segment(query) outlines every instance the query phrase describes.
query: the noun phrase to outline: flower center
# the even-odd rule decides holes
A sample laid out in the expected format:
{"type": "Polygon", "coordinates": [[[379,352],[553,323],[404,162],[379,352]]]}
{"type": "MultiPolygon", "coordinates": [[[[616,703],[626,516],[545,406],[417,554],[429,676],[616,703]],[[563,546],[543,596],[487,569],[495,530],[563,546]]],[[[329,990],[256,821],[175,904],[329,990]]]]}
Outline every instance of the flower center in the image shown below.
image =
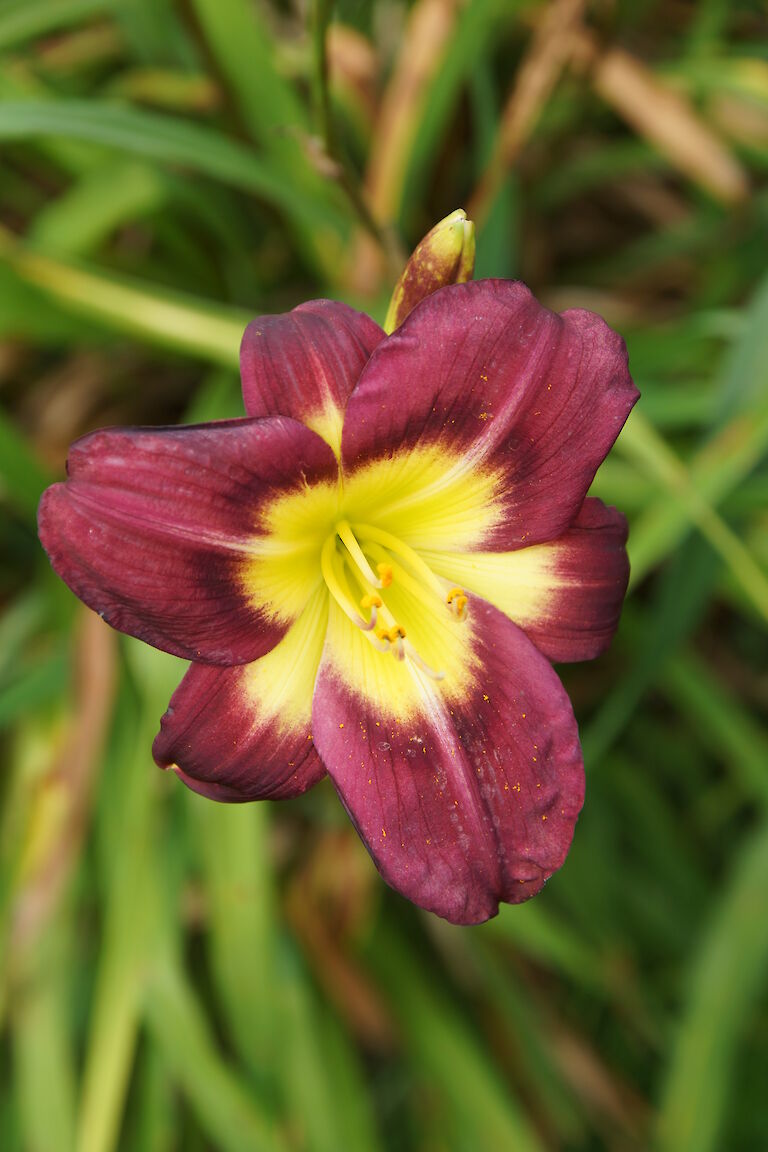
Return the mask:
{"type": "Polygon", "coordinates": [[[419,654],[409,639],[405,627],[395,617],[387,603],[387,589],[396,586],[408,595],[414,606],[434,611],[436,605],[458,622],[466,619],[468,601],[463,589],[440,579],[414,550],[394,535],[368,524],[339,520],[324,542],[321,553],[322,574],[331,595],[350,621],[365,634],[372,645],[383,653],[389,652],[399,661],[407,659],[433,679],[442,680],[445,674],[442,670],[432,668],[419,654]]]}

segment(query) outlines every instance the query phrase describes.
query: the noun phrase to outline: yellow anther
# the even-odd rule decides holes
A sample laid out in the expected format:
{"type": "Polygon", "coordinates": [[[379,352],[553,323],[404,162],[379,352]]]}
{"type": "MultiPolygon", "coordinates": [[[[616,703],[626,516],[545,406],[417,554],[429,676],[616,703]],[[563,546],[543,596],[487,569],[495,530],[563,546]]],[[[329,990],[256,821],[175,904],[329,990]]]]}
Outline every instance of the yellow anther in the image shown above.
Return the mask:
{"type": "Polygon", "coordinates": [[[367,525],[359,525],[340,520],[324,542],[320,559],[322,574],[329,592],[336,603],[355,627],[361,630],[372,647],[383,653],[389,652],[399,663],[408,659],[414,667],[434,680],[443,680],[445,672],[426,663],[406,637],[406,628],[396,622],[387,604],[374,589],[387,588],[395,581],[400,592],[427,607],[426,589],[446,603],[452,615],[460,620],[464,619],[469,600],[462,587],[456,586],[445,594],[445,583],[439,580],[421,557],[406,544],[380,529],[367,525]],[[401,557],[405,565],[397,563],[401,557]]]}
{"type": "Polygon", "coordinates": [[[376,594],[368,594],[361,599],[360,605],[363,610],[370,609],[370,615],[367,622],[363,626],[363,631],[368,632],[375,628],[378,621],[378,609],[383,608],[383,603],[380,597],[376,594]]]}
{"type": "Polygon", "coordinates": [[[391,565],[383,562],[377,563],[377,570],[381,582],[381,586],[385,588],[391,585],[393,578],[393,573],[391,565]]]}
{"type": "Polygon", "coordinates": [[[399,640],[404,639],[406,635],[406,631],[402,625],[395,624],[394,626],[388,628],[383,626],[376,629],[375,634],[378,639],[394,644],[399,640]]]}
{"type": "Polygon", "coordinates": [[[463,620],[466,615],[466,611],[468,603],[468,598],[461,587],[456,586],[449,591],[446,596],[446,602],[450,610],[456,615],[459,620],[463,620]]]}
{"type": "Polygon", "coordinates": [[[407,567],[441,598],[443,594],[443,587],[429,567],[414,549],[407,545],[400,539],[376,527],[367,524],[355,523],[353,527],[369,550],[372,543],[383,546],[389,552],[405,561],[407,567]]]}

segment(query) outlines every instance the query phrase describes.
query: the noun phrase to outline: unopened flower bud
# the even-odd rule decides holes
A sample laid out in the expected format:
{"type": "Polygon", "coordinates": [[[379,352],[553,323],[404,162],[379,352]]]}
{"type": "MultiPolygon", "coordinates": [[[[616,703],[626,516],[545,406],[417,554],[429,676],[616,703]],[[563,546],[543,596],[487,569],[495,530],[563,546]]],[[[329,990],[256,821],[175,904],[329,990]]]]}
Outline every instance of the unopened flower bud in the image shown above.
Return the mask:
{"type": "Polygon", "coordinates": [[[384,326],[385,332],[390,333],[398,327],[417,304],[437,290],[452,284],[467,282],[472,278],[475,258],[475,234],[474,223],[467,219],[464,209],[458,209],[435,225],[420,242],[412,254],[393,292],[384,326]]]}

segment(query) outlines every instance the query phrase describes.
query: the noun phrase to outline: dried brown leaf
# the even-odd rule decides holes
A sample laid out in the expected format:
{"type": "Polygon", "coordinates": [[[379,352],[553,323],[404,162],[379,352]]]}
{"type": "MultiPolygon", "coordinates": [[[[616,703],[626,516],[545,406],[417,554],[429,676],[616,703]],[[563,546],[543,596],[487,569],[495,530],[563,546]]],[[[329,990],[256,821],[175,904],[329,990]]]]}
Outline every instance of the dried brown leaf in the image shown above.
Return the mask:
{"type": "Polygon", "coordinates": [[[650,68],[624,50],[615,47],[601,53],[589,33],[583,32],[580,44],[582,59],[590,64],[592,85],[599,96],[640,135],[649,141],[667,158],[671,165],[724,203],[734,203],[744,199],[750,191],[746,172],[725,143],[701,117],[689,101],[658,78],[650,68]]]}
{"type": "Polygon", "coordinates": [[[527,52],[518,70],[514,86],[503,111],[492,157],[469,203],[468,212],[469,218],[481,224],[490,208],[507,171],[513,164],[534,128],[542,109],[555,87],[575,48],[575,36],[585,5],[585,0],[554,0],[544,13],[536,28],[527,52]]]}

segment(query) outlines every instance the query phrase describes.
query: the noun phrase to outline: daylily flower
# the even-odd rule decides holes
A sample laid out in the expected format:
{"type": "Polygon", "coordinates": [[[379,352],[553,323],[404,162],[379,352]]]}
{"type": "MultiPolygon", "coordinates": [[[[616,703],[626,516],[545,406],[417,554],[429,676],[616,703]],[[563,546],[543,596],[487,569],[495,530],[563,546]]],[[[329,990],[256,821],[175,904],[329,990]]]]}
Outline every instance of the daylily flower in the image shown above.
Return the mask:
{"type": "Polygon", "coordinates": [[[446,287],[425,299],[389,338],[371,319],[338,302],[314,301],[285,315],[260,317],[247,327],[240,355],[247,418],[191,427],[108,429],[82,438],[71,450],[68,481],[48,489],[40,508],[40,536],[56,570],[78,596],[117,628],[193,662],[169,706],[154,746],[154,757],[196,791],[223,801],[298,795],[327,774],[385,880],[409,899],[457,923],[477,923],[534,894],[565,858],[584,796],[583,764],[572,707],[550,661],[587,660],[605,649],[616,626],[628,576],[624,517],[585,493],[636,399],[623,343],[599,317],[580,309],[557,315],[540,306],[520,282],[482,281],[446,287]]]}

